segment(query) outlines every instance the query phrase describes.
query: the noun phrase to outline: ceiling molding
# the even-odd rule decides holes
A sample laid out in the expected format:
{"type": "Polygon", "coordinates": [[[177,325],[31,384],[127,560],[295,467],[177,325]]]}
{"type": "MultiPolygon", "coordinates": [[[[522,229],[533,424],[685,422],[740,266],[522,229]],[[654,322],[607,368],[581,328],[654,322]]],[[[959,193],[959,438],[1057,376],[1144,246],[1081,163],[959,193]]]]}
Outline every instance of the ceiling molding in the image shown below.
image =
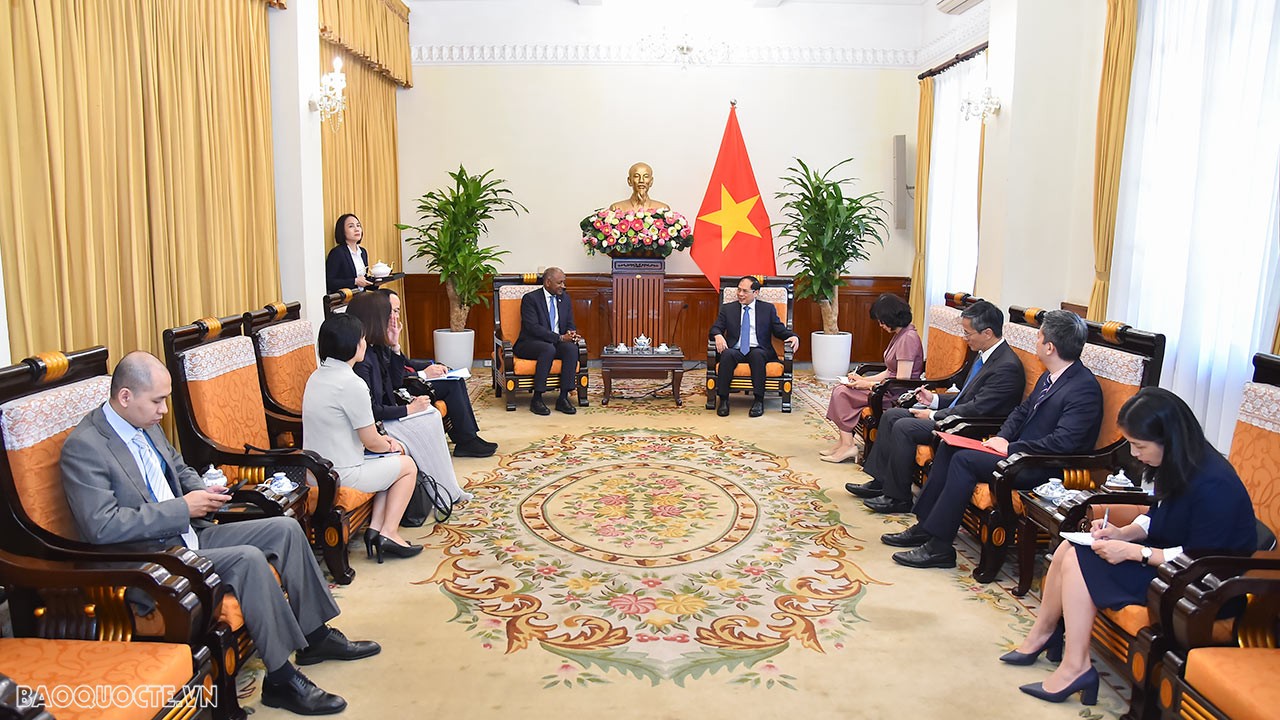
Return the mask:
{"type": "MultiPolygon", "coordinates": [[[[638,45],[602,45],[578,44],[442,45],[416,45],[412,47],[412,60],[415,65],[505,65],[518,64],[551,65],[625,64],[646,65],[671,65],[675,63],[654,58],[638,45]]],[[[783,46],[729,46],[727,60],[714,64],[734,66],[789,66],[850,68],[867,67],[915,69],[919,65],[917,51],[871,48],[846,48],[783,46]]]]}
{"type": "Polygon", "coordinates": [[[990,13],[990,3],[984,3],[962,14],[963,22],[946,33],[928,42],[917,52],[918,68],[922,69],[932,67],[957,55],[968,51],[989,39],[990,13]]]}

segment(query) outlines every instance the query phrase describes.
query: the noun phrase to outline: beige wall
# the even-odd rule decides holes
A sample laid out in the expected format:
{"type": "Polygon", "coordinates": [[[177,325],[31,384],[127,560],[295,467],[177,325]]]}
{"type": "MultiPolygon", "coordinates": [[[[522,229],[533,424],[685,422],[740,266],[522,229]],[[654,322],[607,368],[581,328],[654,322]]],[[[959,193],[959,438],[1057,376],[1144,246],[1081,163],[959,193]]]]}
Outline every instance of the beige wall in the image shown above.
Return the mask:
{"type": "MultiPolygon", "coordinates": [[[[625,173],[631,162],[648,161],[655,169],[656,184],[652,195],[693,219],[701,203],[724,129],[731,98],[739,100],[738,115],[762,195],[772,221],[780,221],[777,180],[796,156],[824,168],[845,157],[857,158],[851,166],[858,192],[890,191],[893,179],[892,135],[906,134],[914,145],[918,97],[914,72],[898,69],[839,69],[800,67],[729,67],[683,69],[618,64],[561,66],[510,65],[414,66],[414,87],[399,94],[401,216],[411,218],[417,196],[448,181],[446,171],[464,163],[471,172],[493,167],[530,211],[528,216],[499,218],[490,228],[490,241],[512,252],[503,261],[506,272],[525,272],[556,263],[570,272],[608,271],[608,258],[585,256],[576,224],[589,212],[628,195],[625,173]]],[[[910,275],[912,246],[910,229],[894,231],[884,249],[874,249],[872,260],[849,269],[854,274],[910,275]]],[[[670,273],[698,273],[686,252],[669,261],[670,273]]]]}
{"type": "Polygon", "coordinates": [[[1093,279],[1092,204],[1094,138],[1105,23],[1105,0],[1090,0],[1068,3],[1050,3],[991,0],[989,75],[993,91],[1003,102],[998,115],[987,121],[977,293],[1004,306],[1013,304],[1056,308],[1062,300],[1087,304],[1093,279]]]}

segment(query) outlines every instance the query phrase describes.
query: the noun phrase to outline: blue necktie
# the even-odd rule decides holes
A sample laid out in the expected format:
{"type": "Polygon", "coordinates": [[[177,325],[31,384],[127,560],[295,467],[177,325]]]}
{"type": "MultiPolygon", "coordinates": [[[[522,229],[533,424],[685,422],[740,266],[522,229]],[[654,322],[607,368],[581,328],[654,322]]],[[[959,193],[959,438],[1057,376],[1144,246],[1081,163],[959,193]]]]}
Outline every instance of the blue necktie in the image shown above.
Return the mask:
{"type": "Polygon", "coordinates": [[[549,309],[549,314],[551,329],[557,334],[559,334],[558,325],[558,317],[556,296],[550,296],[549,309]]]}
{"type": "Polygon", "coordinates": [[[750,327],[749,319],[750,305],[744,305],[741,323],[740,334],[740,339],[738,349],[742,355],[748,354],[750,347],[750,339],[749,335],[750,327]]]}
{"type": "Polygon", "coordinates": [[[1046,386],[1042,390],[1037,396],[1033,406],[1033,411],[1037,409],[1042,402],[1046,399],[1053,385],[1053,379],[1050,377],[1047,382],[1046,386]]]}
{"type": "Polygon", "coordinates": [[[964,392],[980,371],[980,370],[983,365],[982,357],[980,353],[976,358],[971,368],[961,389],[961,393],[964,392]]]}

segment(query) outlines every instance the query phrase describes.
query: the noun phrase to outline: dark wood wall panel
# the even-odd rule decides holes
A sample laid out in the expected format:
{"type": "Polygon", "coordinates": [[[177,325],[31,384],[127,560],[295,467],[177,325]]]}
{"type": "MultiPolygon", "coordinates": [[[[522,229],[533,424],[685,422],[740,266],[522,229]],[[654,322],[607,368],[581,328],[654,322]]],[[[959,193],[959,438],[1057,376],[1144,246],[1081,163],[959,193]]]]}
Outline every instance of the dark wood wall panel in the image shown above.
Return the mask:
{"type": "MultiPolygon", "coordinates": [[[[664,331],[656,340],[676,344],[684,349],[686,360],[705,360],[707,332],[717,315],[720,305],[718,295],[701,275],[668,275],[666,279],[664,331]]],[[[887,292],[909,298],[910,278],[877,275],[873,277],[848,277],[839,297],[839,321],[841,329],[853,331],[853,361],[880,361],[889,338],[869,317],[869,307],[880,294],[887,292]]],[[[584,274],[567,275],[567,289],[573,301],[573,312],[579,332],[587,339],[590,357],[597,358],[605,344],[614,342],[612,323],[612,277],[608,274],[584,274]]],[[[405,281],[404,301],[406,323],[415,356],[429,357],[433,355],[432,329],[448,327],[448,306],[445,292],[436,274],[409,274],[405,281]]],[[[796,300],[794,330],[802,339],[797,361],[809,362],[809,333],[821,330],[821,315],[817,304],[807,300],[796,300]]],[[[471,309],[466,326],[476,331],[476,359],[483,359],[491,356],[494,312],[490,306],[478,305],[471,309]]],[[[621,338],[630,345],[632,337],[621,338]]]]}

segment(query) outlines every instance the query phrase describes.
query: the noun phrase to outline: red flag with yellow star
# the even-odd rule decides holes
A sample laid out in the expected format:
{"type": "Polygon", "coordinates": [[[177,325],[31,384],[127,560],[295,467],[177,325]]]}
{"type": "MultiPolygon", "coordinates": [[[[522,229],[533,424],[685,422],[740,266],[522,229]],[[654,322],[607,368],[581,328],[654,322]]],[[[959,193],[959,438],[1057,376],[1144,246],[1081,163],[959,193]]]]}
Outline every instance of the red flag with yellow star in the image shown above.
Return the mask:
{"type": "Polygon", "coordinates": [[[736,107],[731,107],[726,128],[707,190],[696,220],[691,256],[714,287],[718,287],[721,275],[772,275],[776,273],[775,255],[769,219],[760,195],[736,115],[736,107]]]}

